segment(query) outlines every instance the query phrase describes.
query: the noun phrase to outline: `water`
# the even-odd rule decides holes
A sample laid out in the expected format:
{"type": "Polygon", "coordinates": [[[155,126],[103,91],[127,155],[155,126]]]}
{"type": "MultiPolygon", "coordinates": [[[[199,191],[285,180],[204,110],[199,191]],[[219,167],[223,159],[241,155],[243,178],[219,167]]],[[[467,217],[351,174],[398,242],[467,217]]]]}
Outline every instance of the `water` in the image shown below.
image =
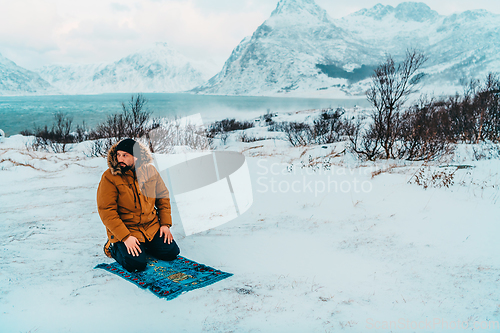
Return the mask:
{"type": "MultiPolygon", "coordinates": [[[[346,107],[358,106],[367,107],[368,103],[365,98],[359,99],[328,99],[306,98],[256,97],[232,96],[211,96],[187,94],[147,93],[143,96],[148,100],[147,107],[152,112],[154,117],[163,117],[172,118],[200,113],[205,123],[230,117],[248,120],[264,114],[269,110],[273,112],[285,112],[341,106],[346,107]]],[[[100,95],[76,95],[0,97],[0,129],[4,130],[7,136],[17,134],[26,129],[32,129],[36,126],[52,125],[56,111],[61,111],[73,117],[73,127],[85,120],[86,125],[92,127],[105,120],[108,115],[121,111],[121,103],[130,101],[132,94],[102,94],[100,95]]]]}

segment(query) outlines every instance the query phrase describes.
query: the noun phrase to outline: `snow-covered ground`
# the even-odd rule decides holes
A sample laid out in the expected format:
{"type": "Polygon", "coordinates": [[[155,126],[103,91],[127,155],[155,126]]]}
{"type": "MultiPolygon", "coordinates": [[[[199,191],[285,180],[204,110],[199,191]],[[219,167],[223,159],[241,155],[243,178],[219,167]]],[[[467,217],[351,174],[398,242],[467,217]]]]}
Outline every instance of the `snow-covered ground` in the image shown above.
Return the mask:
{"type": "MultiPolygon", "coordinates": [[[[69,153],[61,154],[27,151],[24,144],[28,138],[18,135],[0,139],[0,240],[1,244],[0,277],[0,332],[336,332],[342,330],[353,332],[443,332],[455,329],[500,332],[499,258],[500,212],[500,161],[497,148],[461,145],[449,159],[424,165],[420,162],[385,161],[362,163],[343,151],[343,143],[295,148],[261,126],[246,130],[249,135],[269,139],[250,143],[239,143],[235,132],[221,149],[240,151],[246,156],[252,180],[254,200],[252,207],[237,219],[208,231],[185,237],[181,225],[174,220],[173,233],[183,256],[234,274],[229,278],[202,289],[189,292],[171,301],[161,299],[105,271],[93,269],[96,264],[112,261],[102,253],[106,232],[98,216],[95,198],[100,177],[107,168],[105,158],[87,158],[84,144],[77,145],[69,153]],[[429,178],[433,175],[453,175],[453,185],[439,187],[440,181],[425,188],[415,183],[415,174],[429,178]],[[459,164],[471,167],[456,169],[459,164]]],[[[307,119],[318,112],[279,114],[276,119],[307,119]]]]}

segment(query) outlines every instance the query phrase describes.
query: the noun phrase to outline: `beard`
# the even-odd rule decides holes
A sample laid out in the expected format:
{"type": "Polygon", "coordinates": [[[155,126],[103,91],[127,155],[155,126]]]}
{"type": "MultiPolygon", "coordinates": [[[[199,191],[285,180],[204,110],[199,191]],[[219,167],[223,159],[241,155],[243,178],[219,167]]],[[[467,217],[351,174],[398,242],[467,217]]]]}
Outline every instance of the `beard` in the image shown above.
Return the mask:
{"type": "Polygon", "coordinates": [[[130,165],[120,165],[122,164],[119,165],[121,170],[123,173],[128,171],[129,170],[130,170],[134,167],[130,165]]]}

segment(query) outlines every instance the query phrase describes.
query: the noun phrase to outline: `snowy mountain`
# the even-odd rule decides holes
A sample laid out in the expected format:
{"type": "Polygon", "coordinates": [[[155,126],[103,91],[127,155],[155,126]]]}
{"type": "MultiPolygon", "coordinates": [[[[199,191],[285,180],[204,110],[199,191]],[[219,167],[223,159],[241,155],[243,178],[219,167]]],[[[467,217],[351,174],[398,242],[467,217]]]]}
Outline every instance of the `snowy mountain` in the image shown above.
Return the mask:
{"type": "Polygon", "coordinates": [[[56,93],[56,90],[47,82],[41,78],[38,74],[23,68],[17,65],[12,61],[4,57],[0,53],[0,95],[28,95],[37,94],[56,93]]]}
{"type": "Polygon", "coordinates": [[[427,83],[451,85],[459,85],[462,78],[471,78],[484,76],[491,71],[495,72],[500,70],[500,48],[500,15],[495,15],[483,10],[468,11],[448,16],[443,16],[434,11],[425,4],[408,2],[395,7],[389,6],[377,5],[372,8],[359,11],[335,22],[341,27],[351,32],[360,39],[364,39],[367,45],[379,45],[380,50],[401,58],[406,48],[418,47],[428,56],[425,72],[430,74],[427,79],[427,83]]]}
{"type": "Polygon", "coordinates": [[[468,11],[447,16],[439,14],[424,3],[404,2],[395,7],[378,4],[371,8],[364,9],[340,19],[333,19],[312,0],[280,0],[268,19],[256,29],[252,36],[244,38],[234,50],[218,74],[211,64],[192,61],[164,43],[159,43],[111,63],[97,64],[49,65],[38,70],[39,75],[22,68],[0,56],[1,75],[0,94],[41,94],[60,91],[68,94],[127,92],[175,92],[191,90],[197,93],[227,95],[280,95],[339,98],[348,95],[364,95],[374,68],[390,54],[400,61],[408,48],[420,48],[429,59],[423,69],[426,74],[424,90],[449,93],[456,90],[462,79],[482,78],[489,72],[500,72],[500,16],[483,10],[468,11]]]}
{"type": "Polygon", "coordinates": [[[428,74],[425,80],[428,90],[458,86],[462,78],[483,77],[487,72],[500,70],[500,15],[495,15],[483,10],[469,11],[444,17],[423,3],[406,2],[394,7],[379,4],[369,9],[364,9],[338,20],[334,20],[312,0],[281,0],[269,18],[250,37],[246,38],[236,47],[222,70],[205,85],[194,90],[200,93],[238,95],[274,95],[284,93],[295,95],[326,95],[330,96],[363,94],[373,69],[390,53],[398,60],[403,57],[407,48],[419,48],[430,58],[423,69],[428,74]]]}
{"type": "Polygon", "coordinates": [[[108,64],[66,65],[51,65],[43,67],[39,71],[40,75],[53,85],[68,94],[93,93],[134,92],[174,92],[185,91],[204,83],[213,73],[208,65],[191,61],[165,43],[156,43],[153,47],[147,48],[116,61],[108,64]]]}
{"type": "Polygon", "coordinates": [[[331,79],[326,74],[322,74],[317,64],[329,65],[334,64],[341,68],[355,66],[361,61],[367,63],[378,56],[373,48],[365,45],[351,33],[335,25],[329,15],[312,0],[281,0],[269,18],[256,30],[252,36],[244,39],[234,50],[221,71],[206,84],[194,91],[212,94],[234,94],[255,95],[279,93],[284,93],[297,90],[306,91],[322,89],[336,83],[338,87],[345,83],[344,79],[331,79]]]}

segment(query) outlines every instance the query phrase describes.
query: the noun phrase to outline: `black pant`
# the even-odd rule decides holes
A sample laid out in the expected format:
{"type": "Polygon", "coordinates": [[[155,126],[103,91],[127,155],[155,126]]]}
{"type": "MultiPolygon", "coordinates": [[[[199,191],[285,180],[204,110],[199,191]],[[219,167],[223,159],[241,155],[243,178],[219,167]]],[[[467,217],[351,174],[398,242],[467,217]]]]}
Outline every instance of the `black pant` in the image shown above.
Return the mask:
{"type": "Polygon", "coordinates": [[[158,259],[168,261],[174,260],[181,251],[173,239],[169,245],[168,242],[164,242],[164,237],[159,237],[159,230],[151,241],[146,240],[145,243],[140,243],[141,252],[138,257],[128,253],[126,246],[123,242],[114,243],[110,250],[113,258],[129,272],[142,271],[146,268],[146,252],[158,259]]]}

